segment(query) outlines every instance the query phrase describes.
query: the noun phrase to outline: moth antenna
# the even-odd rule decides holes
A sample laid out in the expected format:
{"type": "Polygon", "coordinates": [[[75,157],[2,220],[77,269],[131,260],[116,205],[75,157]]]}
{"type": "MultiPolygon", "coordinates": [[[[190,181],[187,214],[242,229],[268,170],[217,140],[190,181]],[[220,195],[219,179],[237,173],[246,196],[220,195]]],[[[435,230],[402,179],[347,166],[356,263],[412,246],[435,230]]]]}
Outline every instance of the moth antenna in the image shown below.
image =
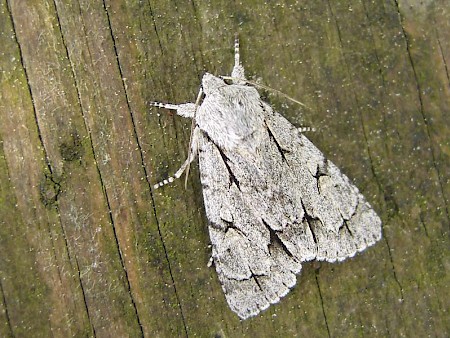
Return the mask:
{"type": "MultiPolygon", "coordinates": [[[[159,182],[153,186],[155,190],[156,189],[173,182],[176,179],[180,178],[180,177],[186,169],[185,189],[187,186],[187,180],[189,172],[190,164],[192,160],[192,153],[196,153],[198,148],[196,146],[194,151],[192,150],[194,130],[195,130],[195,117],[199,104],[201,98],[203,94],[203,90],[204,89],[200,88],[199,93],[193,108],[189,106],[189,109],[184,109],[183,112],[187,113],[185,117],[191,117],[192,114],[192,120],[190,136],[188,155],[187,159],[173,176],[170,177],[159,182]]],[[[178,114],[181,106],[182,107],[187,105],[181,105],[167,104],[156,102],[150,102],[151,105],[163,108],[177,110],[178,114]]]]}
{"type": "Polygon", "coordinates": [[[241,66],[240,59],[240,47],[238,34],[236,32],[235,37],[235,41],[234,45],[235,53],[235,63],[234,67],[236,67],[241,66]]]}
{"type": "Polygon", "coordinates": [[[149,106],[150,105],[160,108],[163,108],[171,110],[175,110],[179,109],[179,105],[173,104],[164,103],[158,102],[149,102],[149,106]]]}
{"type": "Polygon", "coordinates": [[[190,167],[191,159],[191,153],[193,138],[193,133],[194,135],[196,113],[198,109],[201,98],[203,94],[203,89],[201,88],[200,87],[199,92],[197,98],[195,102],[194,115],[192,118],[191,128],[189,145],[188,152],[187,165],[185,179],[185,189],[187,189],[187,184],[190,167]]]}
{"type": "MultiPolygon", "coordinates": [[[[180,178],[183,173],[190,164],[195,158],[195,156],[190,155],[192,156],[189,156],[173,176],[170,177],[159,182],[152,187],[155,189],[157,189],[165,185],[172,183],[176,179],[180,178]]],[[[192,145],[190,152],[191,154],[196,155],[198,151],[198,143],[196,137],[195,128],[194,131],[192,145]]]]}
{"type": "Polygon", "coordinates": [[[241,65],[240,60],[240,47],[238,35],[236,32],[235,38],[235,42],[234,46],[235,52],[235,63],[231,73],[231,77],[237,80],[233,80],[234,85],[235,84],[245,84],[246,80],[245,79],[245,71],[243,66],[241,65]]]}
{"type": "Polygon", "coordinates": [[[173,177],[169,177],[169,178],[159,182],[152,187],[155,189],[155,190],[163,186],[173,182],[176,178],[177,177],[171,176],[173,177]]]}
{"type": "Polygon", "coordinates": [[[234,82],[242,82],[247,83],[256,87],[259,87],[273,92],[279,95],[284,97],[289,100],[302,106],[310,110],[313,110],[303,103],[293,98],[282,92],[271,87],[256,83],[257,82],[250,81],[246,79],[237,78],[232,76],[221,76],[222,79],[226,80],[230,80],[234,82]]]}
{"type": "Polygon", "coordinates": [[[188,160],[191,160],[188,158],[173,176],[167,178],[162,181],[159,182],[153,186],[155,190],[165,185],[172,183],[174,180],[179,178],[182,174],[188,165],[188,160]]]}
{"type": "Polygon", "coordinates": [[[314,132],[317,130],[313,127],[299,127],[298,130],[300,133],[309,132],[314,132]]]}

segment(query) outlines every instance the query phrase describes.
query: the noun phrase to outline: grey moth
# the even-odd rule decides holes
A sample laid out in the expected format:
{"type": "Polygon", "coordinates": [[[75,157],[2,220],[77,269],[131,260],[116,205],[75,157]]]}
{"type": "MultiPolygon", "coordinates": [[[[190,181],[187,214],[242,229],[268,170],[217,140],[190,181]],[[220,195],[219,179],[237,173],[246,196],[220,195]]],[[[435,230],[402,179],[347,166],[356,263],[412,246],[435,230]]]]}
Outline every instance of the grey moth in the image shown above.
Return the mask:
{"type": "Polygon", "coordinates": [[[207,72],[202,79],[202,86],[196,103],[168,104],[153,102],[154,106],[175,110],[178,115],[193,119],[193,127],[190,151],[188,158],[175,175],[155,185],[155,189],[178,178],[198,155],[201,182],[212,250],[212,259],[229,306],[242,320],[256,315],[281,299],[296,283],[296,276],[301,270],[302,262],[314,260],[332,262],[341,261],[371,246],[381,238],[381,220],[351,181],[311,143],[303,133],[303,129],[296,128],[261,99],[256,88],[248,84],[239,57],[239,44],[236,38],[235,47],[235,64],[228,82],[207,72]]]}

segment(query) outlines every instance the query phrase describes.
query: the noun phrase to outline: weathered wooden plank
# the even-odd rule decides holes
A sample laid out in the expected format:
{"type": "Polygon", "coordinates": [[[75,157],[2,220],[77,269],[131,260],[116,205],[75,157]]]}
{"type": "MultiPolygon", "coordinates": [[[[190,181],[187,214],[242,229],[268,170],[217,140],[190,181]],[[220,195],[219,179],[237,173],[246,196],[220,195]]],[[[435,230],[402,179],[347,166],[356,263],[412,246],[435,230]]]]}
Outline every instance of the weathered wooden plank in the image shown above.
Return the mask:
{"type": "Polygon", "coordinates": [[[444,1],[365,1],[239,2],[85,1],[76,2],[1,1],[0,182],[0,336],[114,336],[389,336],[444,336],[450,331],[448,299],[444,297],[449,283],[449,112],[450,9],[444,1]],[[319,131],[308,137],[353,180],[383,218],[384,238],[378,245],[342,264],[306,264],[294,290],[282,302],[255,318],[242,322],[228,309],[214,270],[206,267],[210,251],[197,168],[193,166],[186,191],[182,180],[155,192],[151,185],[176,171],[187,155],[190,122],[147,106],[149,100],[194,101],[203,71],[228,75],[233,63],[232,43],[235,32],[240,32],[243,60],[248,75],[303,101],[310,109],[306,110],[266,92],[264,96],[296,125],[314,125],[319,131]]]}
{"type": "Polygon", "coordinates": [[[96,163],[111,215],[110,222],[113,226],[115,234],[115,241],[112,245],[120,247],[122,263],[126,271],[126,281],[130,290],[136,313],[142,330],[149,332],[156,330],[166,335],[183,334],[185,330],[165,251],[164,244],[160,238],[157,221],[153,214],[152,199],[145,169],[142,164],[142,148],[136,137],[136,126],[126,88],[127,84],[117,55],[116,37],[112,35],[109,11],[100,3],[93,5],[89,2],[81,3],[79,9],[57,2],[57,9],[61,16],[61,28],[67,42],[69,59],[73,60],[73,71],[80,99],[80,104],[95,154],[96,163]],[[158,317],[162,312],[169,319],[168,323],[162,323],[158,317]],[[70,14],[74,12],[81,14],[76,16],[70,14]],[[84,28],[77,31],[77,27],[84,28]]]}
{"type": "Polygon", "coordinates": [[[2,293],[6,322],[2,322],[2,331],[7,336],[26,336],[32,333],[38,333],[43,336],[51,334],[51,330],[60,335],[82,332],[87,334],[91,332],[85,311],[84,302],[79,286],[78,271],[72,264],[67,251],[64,233],[61,228],[57,209],[45,206],[54,203],[59,185],[52,178],[41,144],[40,135],[36,125],[35,108],[32,101],[28,79],[23,67],[23,61],[9,7],[2,1],[1,6],[2,19],[1,40],[2,49],[1,60],[2,77],[0,95],[1,106],[0,123],[2,148],[1,159],[1,265],[2,293]]]}

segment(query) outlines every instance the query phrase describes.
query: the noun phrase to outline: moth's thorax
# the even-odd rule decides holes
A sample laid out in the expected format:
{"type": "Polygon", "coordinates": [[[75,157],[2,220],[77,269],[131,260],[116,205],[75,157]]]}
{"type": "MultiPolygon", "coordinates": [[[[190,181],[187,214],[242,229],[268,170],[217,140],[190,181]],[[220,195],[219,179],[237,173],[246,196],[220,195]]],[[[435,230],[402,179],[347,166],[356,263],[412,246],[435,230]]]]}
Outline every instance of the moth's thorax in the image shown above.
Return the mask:
{"type": "Polygon", "coordinates": [[[203,76],[202,81],[202,88],[205,94],[207,95],[215,91],[219,88],[227,85],[226,84],[221,78],[220,78],[213,75],[209,73],[205,73],[203,76]]]}
{"type": "Polygon", "coordinates": [[[205,82],[206,73],[203,79],[203,86],[208,85],[213,85],[204,89],[205,93],[205,97],[197,112],[196,121],[199,128],[203,131],[218,145],[228,150],[239,148],[248,148],[249,144],[253,150],[257,145],[261,133],[264,129],[264,121],[262,103],[258,93],[255,88],[243,85],[225,84],[222,80],[209,74],[205,82]],[[223,82],[221,86],[219,81],[223,82]]]}

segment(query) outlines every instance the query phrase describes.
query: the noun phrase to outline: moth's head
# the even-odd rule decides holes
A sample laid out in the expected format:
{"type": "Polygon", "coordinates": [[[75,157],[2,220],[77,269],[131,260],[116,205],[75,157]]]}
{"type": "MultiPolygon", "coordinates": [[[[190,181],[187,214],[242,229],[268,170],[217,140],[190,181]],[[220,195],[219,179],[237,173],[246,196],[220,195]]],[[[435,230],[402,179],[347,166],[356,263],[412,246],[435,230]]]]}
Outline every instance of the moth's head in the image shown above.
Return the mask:
{"type": "Polygon", "coordinates": [[[226,83],[220,78],[213,75],[209,73],[205,73],[203,76],[202,81],[202,87],[205,94],[207,95],[216,90],[220,87],[226,86],[226,83]]]}

